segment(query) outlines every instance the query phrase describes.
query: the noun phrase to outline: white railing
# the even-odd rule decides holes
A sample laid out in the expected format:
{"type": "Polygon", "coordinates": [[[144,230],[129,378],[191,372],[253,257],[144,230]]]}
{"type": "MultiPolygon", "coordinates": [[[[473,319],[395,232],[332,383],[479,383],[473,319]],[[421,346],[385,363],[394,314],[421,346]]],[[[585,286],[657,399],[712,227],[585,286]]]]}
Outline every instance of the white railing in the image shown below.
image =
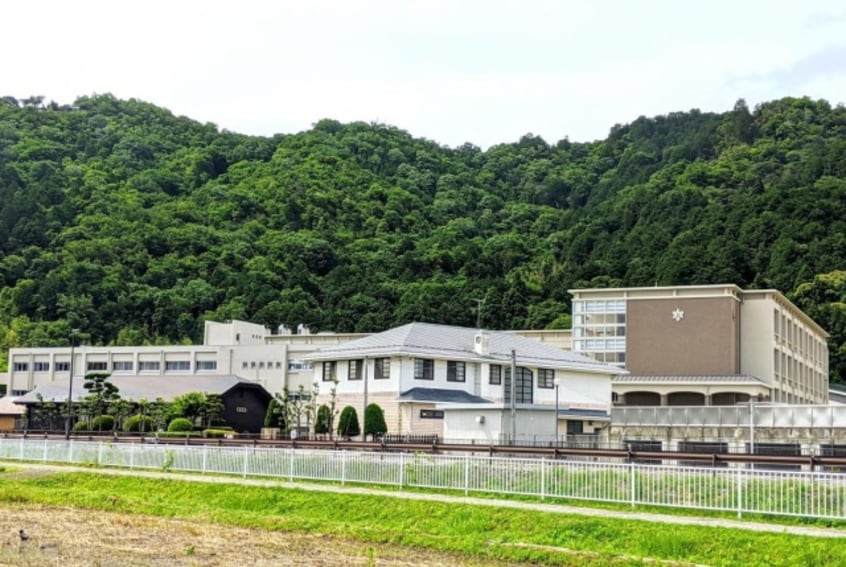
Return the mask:
{"type": "Polygon", "coordinates": [[[454,490],[472,492],[530,495],[539,497],[624,503],[633,506],[646,505],[736,512],[739,517],[745,513],[841,519],[846,519],[846,475],[834,472],[765,471],[742,468],[708,468],[527,458],[509,458],[468,455],[450,455],[265,448],[249,446],[233,447],[112,443],[21,438],[0,440],[0,459],[35,462],[84,464],[127,468],[279,478],[289,480],[300,479],[454,490]]]}

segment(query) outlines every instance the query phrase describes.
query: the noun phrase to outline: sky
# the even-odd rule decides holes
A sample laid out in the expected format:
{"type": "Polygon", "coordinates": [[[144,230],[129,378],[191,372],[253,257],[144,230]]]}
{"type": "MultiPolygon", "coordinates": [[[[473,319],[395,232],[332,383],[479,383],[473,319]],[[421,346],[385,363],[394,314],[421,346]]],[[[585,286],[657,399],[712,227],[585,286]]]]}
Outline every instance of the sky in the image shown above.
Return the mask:
{"type": "Polygon", "coordinates": [[[750,106],[787,96],[807,96],[837,104],[846,102],[846,3],[841,0],[705,0],[552,0],[268,0],[48,0],[36,2],[4,2],[0,16],[0,96],[41,96],[65,105],[80,96],[101,93],[147,101],[193,119],[243,134],[266,135],[304,131],[323,118],[388,124],[452,148],[468,142],[484,149],[532,133],[552,144],[565,138],[581,142],[605,138],[612,126],[644,117],[694,109],[724,113],[743,97],[750,106]]]}

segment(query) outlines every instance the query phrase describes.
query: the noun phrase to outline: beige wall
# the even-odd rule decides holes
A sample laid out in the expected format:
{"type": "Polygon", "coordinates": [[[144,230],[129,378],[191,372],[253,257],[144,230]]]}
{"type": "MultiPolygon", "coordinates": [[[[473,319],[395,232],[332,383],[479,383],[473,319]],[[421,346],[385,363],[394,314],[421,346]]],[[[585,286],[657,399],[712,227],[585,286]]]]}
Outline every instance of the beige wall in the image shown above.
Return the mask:
{"type": "Polygon", "coordinates": [[[735,374],[739,372],[739,303],[731,297],[709,298],[680,298],[627,301],[627,354],[626,369],[633,374],[656,375],[718,375],[735,374]],[[685,315],[678,321],[674,320],[673,312],[678,309],[685,315]]]}

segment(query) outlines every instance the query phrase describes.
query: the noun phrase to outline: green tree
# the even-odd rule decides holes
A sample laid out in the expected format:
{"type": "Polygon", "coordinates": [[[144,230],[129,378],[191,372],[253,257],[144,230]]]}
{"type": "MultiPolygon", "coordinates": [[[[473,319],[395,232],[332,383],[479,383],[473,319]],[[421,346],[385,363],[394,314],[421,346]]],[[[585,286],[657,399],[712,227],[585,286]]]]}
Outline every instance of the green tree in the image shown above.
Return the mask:
{"type": "Polygon", "coordinates": [[[330,419],[331,411],[328,405],[323,404],[318,407],[316,422],[315,423],[315,433],[320,434],[328,434],[331,430],[331,426],[330,419]]]}
{"type": "Polygon", "coordinates": [[[372,435],[375,439],[388,432],[382,408],[378,404],[372,403],[365,408],[364,427],[364,431],[365,439],[368,435],[372,435]]]}
{"type": "Polygon", "coordinates": [[[120,399],[119,390],[113,383],[109,382],[110,374],[106,373],[88,373],[82,386],[89,392],[85,399],[91,413],[90,415],[97,416],[104,415],[108,406],[120,399]]]}
{"type": "Polygon", "coordinates": [[[347,438],[358,436],[361,432],[359,422],[355,408],[351,406],[345,406],[340,414],[337,431],[340,436],[347,438]]]}

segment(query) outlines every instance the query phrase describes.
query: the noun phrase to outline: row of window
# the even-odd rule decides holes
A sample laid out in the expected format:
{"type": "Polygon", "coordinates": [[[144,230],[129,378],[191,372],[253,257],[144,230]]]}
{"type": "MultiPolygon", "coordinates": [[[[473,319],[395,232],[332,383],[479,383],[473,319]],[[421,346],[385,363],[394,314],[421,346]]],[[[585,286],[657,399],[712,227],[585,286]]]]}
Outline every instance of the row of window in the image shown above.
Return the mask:
{"type": "MultiPolygon", "coordinates": [[[[347,379],[351,381],[358,381],[363,379],[365,374],[364,365],[364,359],[355,359],[347,361],[348,367],[347,379]]],[[[379,358],[372,361],[374,369],[374,379],[381,380],[390,378],[390,358],[379,358]]],[[[337,363],[334,361],[324,361],[322,367],[322,381],[329,382],[337,380],[337,363]]]]}
{"type": "MultiPolygon", "coordinates": [[[[242,369],[265,369],[263,368],[271,369],[275,368],[280,370],[282,367],[282,361],[242,361],[242,369]]],[[[296,362],[298,363],[289,363],[288,368],[290,370],[299,370],[303,368],[292,368],[292,364],[298,364],[302,365],[306,363],[296,362]]],[[[308,368],[310,368],[309,364],[308,368]]]]}
{"type": "MultiPolygon", "coordinates": [[[[183,360],[165,361],[165,371],[189,371],[191,366],[190,361],[183,360]]],[[[104,372],[109,370],[109,363],[105,361],[87,361],[86,366],[86,372],[104,372]]],[[[117,372],[134,372],[134,361],[113,361],[111,370],[117,372]]],[[[159,371],[161,367],[160,361],[139,361],[139,371],[159,371]]],[[[196,369],[200,371],[217,370],[217,361],[212,361],[201,360],[196,362],[196,369]]],[[[50,368],[50,362],[33,362],[33,372],[48,372],[50,368]]],[[[29,362],[17,362],[12,365],[15,372],[25,372],[29,370],[29,362]]],[[[70,362],[55,362],[55,368],[56,372],[68,372],[70,368],[70,362]]]]}

